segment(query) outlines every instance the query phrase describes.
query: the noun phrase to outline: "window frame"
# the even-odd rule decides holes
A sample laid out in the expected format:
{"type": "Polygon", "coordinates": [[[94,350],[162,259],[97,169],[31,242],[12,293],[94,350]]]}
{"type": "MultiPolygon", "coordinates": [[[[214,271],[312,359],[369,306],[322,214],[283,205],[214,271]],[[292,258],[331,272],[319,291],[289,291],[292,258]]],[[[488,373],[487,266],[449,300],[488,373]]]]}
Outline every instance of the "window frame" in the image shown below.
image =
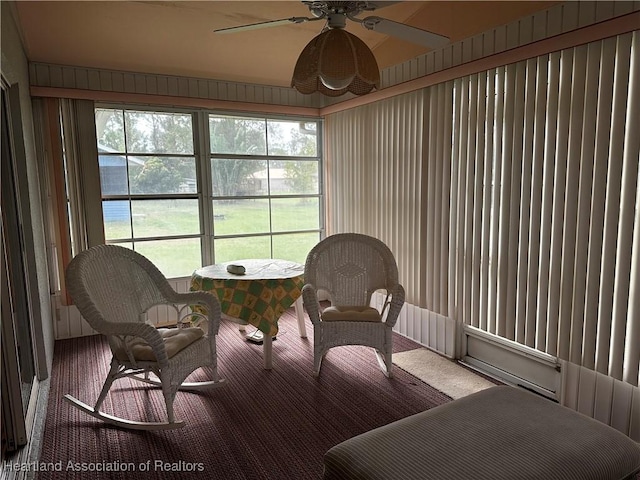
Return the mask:
{"type": "MultiPolygon", "coordinates": [[[[216,232],[215,225],[211,226],[212,238],[211,243],[212,248],[217,240],[239,238],[270,237],[270,257],[274,258],[274,247],[273,238],[280,236],[313,232],[317,232],[320,240],[324,231],[323,187],[322,174],[322,124],[321,119],[313,119],[306,117],[292,117],[272,115],[251,116],[245,113],[213,112],[207,112],[207,127],[211,116],[234,118],[250,118],[264,122],[265,142],[265,153],[251,154],[213,153],[210,144],[207,150],[209,158],[206,163],[212,176],[213,170],[211,166],[214,160],[238,160],[261,161],[266,162],[267,176],[271,171],[271,162],[292,161],[317,162],[318,168],[318,192],[313,194],[275,194],[270,191],[271,181],[267,180],[268,190],[266,194],[254,195],[214,195],[212,181],[206,185],[212,189],[208,193],[208,202],[213,211],[213,202],[223,200],[267,200],[269,204],[269,231],[258,233],[234,234],[220,234],[216,232]],[[269,121],[312,122],[316,124],[316,156],[310,156],[271,154],[269,150],[269,121]],[[274,231],[272,200],[287,199],[313,198],[318,200],[319,216],[317,229],[301,229],[274,231]]],[[[211,263],[215,263],[215,247],[207,250],[211,255],[211,263]]],[[[214,211],[209,218],[214,219],[214,211]]]]}
{"type": "MultiPolygon", "coordinates": [[[[173,199],[198,200],[199,227],[199,233],[155,236],[135,236],[132,228],[130,238],[110,238],[104,242],[109,243],[131,245],[135,249],[136,243],[162,240],[199,238],[200,242],[200,261],[203,266],[215,263],[215,245],[218,240],[238,238],[269,237],[270,255],[273,259],[274,246],[273,237],[302,233],[318,233],[318,239],[324,238],[325,224],[323,161],[323,119],[316,117],[246,112],[238,112],[130,104],[95,102],[94,111],[105,109],[123,111],[136,111],[154,113],[173,113],[191,115],[193,141],[193,154],[161,153],[128,153],[126,144],[123,152],[111,152],[110,155],[130,155],[138,157],[158,157],[195,158],[196,188],[195,193],[134,194],[127,182],[127,194],[100,194],[101,202],[123,200],[129,202],[129,210],[132,214],[131,202],[173,199]],[[294,194],[273,194],[269,191],[266,195],[214,195],[212,179],[212,163],[215,158],[266,161],[267,171],[271,161],[302,161],[317,162],[318,170],[318,193],[294,194]],[[265,128],[266,153],[254,155],[248,154],[220,154],[211,152],[209,124],[209,116],[249,118],[264,122],[265,128]],[[219,234],[215,232],[213,203],[217,200],[245,200],[248,199],[269,200],[269,230],[264,232],[232,234],[219,234]],[[267,126],[269,121],[300,122],[316,123],[316,156],[303,156],[269,155],[267,126]],[[272,210],[272,199],[286,199],[289,198],[307,198],[318,199],[318,228],[277,231],[273,231],[272,210]]],[[[104,229],[104,216],[100,220],[104,229]]],[[[129,224],[133,226],[133,217],[129,224]]],[[[169,278],[184,278],[185,276],[169,278]]]]}

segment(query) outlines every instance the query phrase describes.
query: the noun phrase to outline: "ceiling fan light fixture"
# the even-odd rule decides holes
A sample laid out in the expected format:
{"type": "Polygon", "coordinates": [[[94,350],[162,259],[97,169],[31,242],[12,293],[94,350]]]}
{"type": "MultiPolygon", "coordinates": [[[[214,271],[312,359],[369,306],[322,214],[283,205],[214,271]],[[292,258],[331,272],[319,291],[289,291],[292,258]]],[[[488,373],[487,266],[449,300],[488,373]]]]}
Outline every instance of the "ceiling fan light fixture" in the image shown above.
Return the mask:
{"type": "Polygon", "coordinates": [[[303,94],[310,94],[316,91],[328,96],[339,96],[349,92],[359,95],[368,93],[375,88],[379,88],[380,76],[378,65],[373,54],[363,41],[354,35],[340,28],[334,28],[326,31],[313,38],[302,51],[295,66],[291,85],[303,94]]]}
{"type": "Polygon", "coordinates": [[[354,79],[355,75],[350,76],[346,77],[333,77],[329,75],[325,74],[319,76],[320,80],[324,86],[331,90],[341,90],[347,88],[351,84],[354,79]]]}

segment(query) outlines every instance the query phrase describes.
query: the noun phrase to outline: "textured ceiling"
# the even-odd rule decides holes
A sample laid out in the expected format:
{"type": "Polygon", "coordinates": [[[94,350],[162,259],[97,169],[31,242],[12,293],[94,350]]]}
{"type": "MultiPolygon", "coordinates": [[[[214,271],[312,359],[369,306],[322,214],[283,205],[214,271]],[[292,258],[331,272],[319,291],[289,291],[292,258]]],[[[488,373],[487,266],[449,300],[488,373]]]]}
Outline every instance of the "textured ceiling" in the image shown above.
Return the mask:
{"type": "MultiPolygon", "coordinates": [[[[287,25],[223,35],[214,33],[214,29],[298,16],[310,16],[308,8],[298,0],[277,2],[265,1],[69,1],[17,1],[15,5],[29,61],[127,71],[184,76],[281,86],[289,86],[296,59],[304,47],[323,28],[323,21],[287,25]]],[[[371,13],[365,12],[358,17],[374,15],[404,23],[450,37],[453,42],[548,8],[558,2],[523,1],[519,2],[447,1],[417,2],[394,2],[371,13]]],[[[423,47],[367,30],[357,23],[348,22],[347,30],[361,38],[373,51],[381,69],[407,60],[427,52],[423,47]]]]}

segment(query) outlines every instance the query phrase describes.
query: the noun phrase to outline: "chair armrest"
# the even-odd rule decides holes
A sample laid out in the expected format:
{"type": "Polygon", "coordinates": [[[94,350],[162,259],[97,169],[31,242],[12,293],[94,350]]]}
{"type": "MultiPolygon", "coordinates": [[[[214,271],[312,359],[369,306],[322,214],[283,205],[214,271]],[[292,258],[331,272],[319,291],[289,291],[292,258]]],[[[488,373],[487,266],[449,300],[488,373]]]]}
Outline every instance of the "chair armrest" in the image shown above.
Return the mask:
{"type": "Polygon", "coordinates": [[[402,285],[396,284],[389,289],[388,293],[390,297],[388,313],[385,322],[389,327],[393,328],[398,318],[400,312],[405,302],[405,291],[402,285]]]}
{"type": "Polygon", "coordinates": [[[146,342],[162,342],[162,337],[155,327],[146,323],[136,322],[108,322],[104,321],[99,333],[106,335],[133,336],[144,338],[146,342]]]}
{"type": "Polygon", "coordinates": [[[309,317],[313,324],[316,325],[320,323],[320,307],[319,302],[317,296],[317,291],[314,285],[310,284],[304,284],[302,291],[303,303],[309,317]]]}
{"type": "Polygon", "coordinates": [[[168,358],[166,352],[165,345],[162,336],[154,326],[145,323],[135,322],[109,323],[105,322],[100,332],[105,335],[119,338],[123,343],[131,362],[135,364],[135,361],[128,350],[124,341],[124,337],[138,337],[143,339],[152,349],[159,365],[161,369],[168,364],[168,358]]]}
{"type": "Polygon", "coordinates": [[[192,291],[194,292],[176,293],[167,299],[173,303],[189,305],[190,306],[200,306],[206,308],[206,313],[201,313],[207,317],[208,329],[207,336],[212,337],[218,334],[221,318],[221,309],[220,304],[216,296],[210,292],[200,291],[192,291]]]}

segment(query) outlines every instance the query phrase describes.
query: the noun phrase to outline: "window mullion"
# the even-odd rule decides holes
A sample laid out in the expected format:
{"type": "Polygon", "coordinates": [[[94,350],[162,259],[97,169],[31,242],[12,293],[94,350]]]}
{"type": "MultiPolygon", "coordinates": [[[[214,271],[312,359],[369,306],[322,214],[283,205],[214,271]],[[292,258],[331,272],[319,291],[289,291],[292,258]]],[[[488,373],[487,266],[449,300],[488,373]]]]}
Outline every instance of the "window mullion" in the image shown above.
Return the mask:
{"type": "Polygon", "coordinates": [[[214,264],[213,245],[214,227],[213,222],[212,199],[212,183],[210,137],[208,118],[208,113],[204,111],[199,111],[194,116],[194,146],[196,146],[196,164],[198,179],[198,192],[200,208],[200,219],[202,236],[201,245],[201,253],[202,265],[214,264]]]}

